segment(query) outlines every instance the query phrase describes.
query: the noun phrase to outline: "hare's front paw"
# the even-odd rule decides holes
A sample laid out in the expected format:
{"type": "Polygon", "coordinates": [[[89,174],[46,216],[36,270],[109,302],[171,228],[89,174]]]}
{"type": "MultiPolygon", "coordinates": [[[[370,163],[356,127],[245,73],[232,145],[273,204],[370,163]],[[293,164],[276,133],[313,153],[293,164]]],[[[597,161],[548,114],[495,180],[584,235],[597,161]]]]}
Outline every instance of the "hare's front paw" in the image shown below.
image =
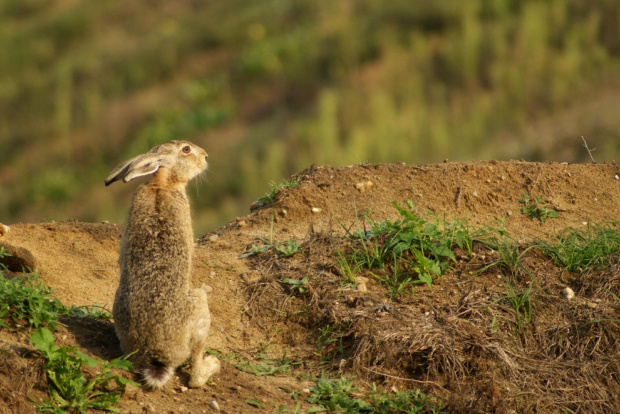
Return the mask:
{"type": "Polygon", "coordinates": [[[200,287],[200,289],[206,290],[204,291],[208,293],[209,293],[213,291],[213,288],[211,286],[204,284],[203,283],[200,287]]]}
{"type": "Polygon", "coordinates": [[[193,361],[193,364],[188,385],[193,388],[198,388],[204,386],[209,379],[220,372],[221,367],[221,363],[214,355],[204,355],[201,361],[193,361]]]}

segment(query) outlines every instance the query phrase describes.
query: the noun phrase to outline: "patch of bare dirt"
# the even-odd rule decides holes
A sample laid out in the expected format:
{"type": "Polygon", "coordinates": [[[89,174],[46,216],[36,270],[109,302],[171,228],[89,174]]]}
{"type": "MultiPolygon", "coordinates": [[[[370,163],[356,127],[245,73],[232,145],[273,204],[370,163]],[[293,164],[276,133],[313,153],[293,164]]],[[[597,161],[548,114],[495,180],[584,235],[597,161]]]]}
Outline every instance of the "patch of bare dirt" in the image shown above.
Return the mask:
{"type": "MultiPolygon", "coordinates": [[[[444,399],[451,412],[508,412],[511,408],[548,412],[571,406],[570,398],[591,399],[589,413],[620,405],[618,328],[611,324],[592,324],[570,337],[571,327],[596,319],[619,319],[618,304],[608,300],[593,285],[598,283],[618,295],[618,268],[572,283],[579,299],[569,303],[559,296],[560,289],[568,283],[546,257],[528,256],[528,267],[540,282],[534,327],[520,344],[512,344],[489,327],[489,315],[484,310],[503,286],[495,271],[472,277],[467,271],[470,261],[460,261],[430,289],[417,289],[415,296],[391,297],[367,274],[367,292],[343,286],[334,255],[334,241],[343,236],[342,226],[353,229],[367,212],[377,221],[398,216],[390,202],[411,200],[420,212],[429,211],[447,219],[466,218],[473,227],[504,219],[506,229],[520,241],[552,234],[567,227],[586,229],[587,224],[620,220],[620,168],[614,164],[564,164],[513,162],[446,163],[434,165],[385,164],[344,167],[314,166],[296,175],[300,187],[282,190],[271,205],[258,208],[199,239],[195,253],[194,284],[211,284],[210,305],[213,321],[209,347],[221,353],[253,356],[270,341],[268,353],[276,359],[284,354],[315,367],[321,358],[332,358],[332,366],[365,381],[401,388],[420,388],[444,399]],[[271,253],[241,259],[242,253],[262,238],[280,242],[292,238],[302,242],[303,251],[289,260],[271,253]],[[519,212],[524,192],[548,201],[548,207],[558,211],[558,217],[542,223],[519,212]],[[338,326],[343,353],[327,347],[317,348],[320,327],[338,326]],[[308,293],[299,294],[282,283],[284,277],[299,279],[311,274],[308,293]],[[578,377],[589,385],[575,391],[571,378],[578,377]],[[548,376],[548,383],[531,384],[548,376]]],[[[107,223],[54,222],[33,224],[12,224],[0,243],[29,250],[40,268],[40,280],[55,289],[55,294],[65,305],[112,305],[119,276],[117,260],[121,226],[107,223]]],[[[223,413],[273,412],[280,403],[294,408],[291,391],[300,391],[310,384],[290,376],[272,377],[247,374],[226,362],[215,383],[202,389],[185,389],[187,375],[183,369],[164,391],[143,392],[140,388],[123,397],[120,412],[210,413],[209,401],[218,400],[223,413]],[[260,410],[245,403],[249,399],[262,400],[266,408],[260,410]]],[[[35,412],[25,396],[42,399],[44,386],[40,360],[21,356],[30,347],[27,333],[1,330],[0,348],[9,351],[0,362],[0,412],[35,412]]],[[[68,317],[56,333],[57,342],[106,359],[121,356],[112,323],[68,317]]],[[[514,316],[499,308],[497,316],[508,320],[514,316]]],[[[479,250],[477,260],[486,253],[479,250]]]]}

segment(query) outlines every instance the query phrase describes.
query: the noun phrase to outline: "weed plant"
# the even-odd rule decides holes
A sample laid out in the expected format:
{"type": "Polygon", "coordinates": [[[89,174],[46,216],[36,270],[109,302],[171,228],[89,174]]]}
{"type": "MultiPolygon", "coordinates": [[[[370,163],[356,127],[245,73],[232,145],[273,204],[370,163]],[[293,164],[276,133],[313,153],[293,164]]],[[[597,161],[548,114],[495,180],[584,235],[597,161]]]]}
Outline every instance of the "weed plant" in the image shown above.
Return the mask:
{"type": "Polygon", "coordinates": [[[40,412],[48,412],[57,413],[74,412],[83,413],[90,409],[110,411],[117,411],[114,406],[120,401],[122,390],[128,383],[139,387],[137,383],[118,375],[112,373],[112,369],[132,370],[132,364],[124,358],[118,358],[108,362],[98,359],[93,359],[72,347],[60,347],[55,345],[52,333],[47,328],[40,328],[30,336],[31,343],[38,349],[45,361],[45,369],[49,383],[48,390],[51,398],[41,402],[34,402],[40,412]],[[93,368],[97,368],[97,374],[91,375],[87,378],[81,370],[84,365],[93,368]],[[117,390],[107,391],[106,387],[113,382],[118,386],[117,390]]]}
{"type": "Polygon", "coordinates": [[[252,244],[249,249],[242,254],[240,258],[246,258],[252,256],[258,255],[262,253],[266,253],[273,249],[283,257],[287,258],[291,257],[302,250],[300,243],[293,239],[290,239],[286,241],[274,243],[272,238],[268,239],[261,238],[260,240],[263,244],[252,244]]]}
{"type": "Polygon", "coordinates": [[[11,320],[14,326],[18,328],[24,324],[29,328],[38,328],[43,325],[48,326],[51,330],[55,330],[58,319],[58,315],[66,312],[67,308],[56,298],[52,299],[49,296],[54,292],[51,288],[41,283],[38,279],[38,272],[36,271],[30,274],[25,273],[19,276],[8,279],[0,276],[0,319],[0,326],[5,328],[10,326],[4,321],[7,319],[11,320]]]}
{"type": "Polygon", "coordinates": [[[419,413],[442,413],[440,405],[435,398],[426,395],[419,390],[401,391],[387,394],[381,391],[373,384],[372,389],[368,391],[353,386],[354,377],[347,379],[333,379],[321,378],[315,381],[316,385],[310,388],[311,394],[307,401],[317,405],[307,410],[308,413],[329,412],[358,413],[362,412],[387,414],[406,413],[414,414],[419,413]]]}
{"type": "Polygon", "coordinates": [[[465,227],[445,229],[440,226],[439,219],[430,222],[414,214],[412,204],[408,201],[407,208],[403,208],[396,202],[391,203],[401,216],[395,220],[390,219],[380,222],[376,222],[366,216],[363,229],[352,232],[345,228],[351,252],[347,259],[347,263],[351,263],[354,271],[368,269],[379,282],[386,287],[392,295],[396,295],[417,284],[423,283],[431,287],[434,279],[444,274],[456,260],[452,248],[456,245],[467,247],[472,245],[471,237],[465,235],[465,227]]]}
{"type": "Polygon", "coordinates": [[[301,295],[305,295],[309,290],[308,284],[310,276],[308,275],[301,279],[286,278],[282,280],[282,283],[288,286],[290,290],[296,293],[301,295]]]}
{"type": "Polygon", "coordinates": [[[284,257],[290,257],[300,251],[300,243],[293,239],[290,239],[282,243],[275,245],[275,250],[284,257]]]}
{"type": "Polygon", "coordinates": [[[274,219],[273,212],[270,227],[269,238],[260,238],[259,240],[262,244],[252,244],[249,249],[242,254],[240,258],[245,258],[267,252],[273,248],[282,256],[288,258],[301,251],[300,243],[293,239],[282,242],[274,242],[273,233],[274,235],[274,219]]]}
{"type": "Polygon", "coordinates": [[[111,311],[100,305],[96,304],[92,306],[75,306],[67,307],[57,298],[49,298],[54,290],[40,282],[38,278],[38,270],[32,273],[8,279],[0,276],[0,327],[9,328],[8,320],[12,321],[12,325],[17,328],[25,327],[30,328],[38,328],[45,325],[54,332],[60,315],[66,314],[77,317],[86,317],[94,319],[112,319],[111,311]]]}
{"type": "Polygon", "coordinates": [[[536,196],[533,200],[528,192],[523,194],[523,198],[519,202],[524,205],[521,210],[522,214],[528,214],[532,219],[536,219],[543,223],[550,218],[557,218],[558,212],[552,209],[546,207],[547,202],[543,200],[541,196],[536,196]]]}
{"type": "Polygon", "coordinates": [[[384,393],[373,384],[369,397],[375,413],[395,414],[400,413],[416,414],[419,413],[430,413],[439,414],[444,412],[441,409],[441,405],[436,398],[425,394],[419,390],[415,389],[404,391],[398,391],[394,393],[384,393]]]}
{"type": "Polygon", "coordinates": [[[91,306],[72,306],[68,309],[67,313],[72,316],[83,318],[88,318],[98,320],[109,320],[113,318],[113,315],[111,311],[103,305],[102,306],[96,303],[91,306]]]}
{"type": "Polygon", "coordinates": [[[372,410],[372,405],[361,399],[352,397],[352,394],[360,391],[353,386],[354,377],[347,379],[332,380],[321,378],[316,381],[316,385],[310,388],[311,395],[308,399],[309,403],[319,405],[318,409],[308,411],[311,412],[320,412],[322,411],[356,413],[362,411],[368,412],[372,410]]]}

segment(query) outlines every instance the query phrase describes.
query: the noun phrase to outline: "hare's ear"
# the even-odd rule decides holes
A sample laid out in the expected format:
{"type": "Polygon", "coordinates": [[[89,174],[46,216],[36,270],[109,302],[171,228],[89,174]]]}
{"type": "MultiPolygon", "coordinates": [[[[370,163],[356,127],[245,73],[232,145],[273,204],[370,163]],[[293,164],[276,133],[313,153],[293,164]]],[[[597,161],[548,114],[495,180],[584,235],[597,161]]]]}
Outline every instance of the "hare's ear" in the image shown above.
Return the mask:
{"type": "Polygon", "coordinates": [[[109,173],[105,180],[106,186],[116,181],[121,179],[126,183],[136,178],[152,174],[156,172],[161,166],[167,166],[170,162],[170,157],[167,157],[160,154],[147,153],[147,154],[140,155],[122,163],[109,173]]]}

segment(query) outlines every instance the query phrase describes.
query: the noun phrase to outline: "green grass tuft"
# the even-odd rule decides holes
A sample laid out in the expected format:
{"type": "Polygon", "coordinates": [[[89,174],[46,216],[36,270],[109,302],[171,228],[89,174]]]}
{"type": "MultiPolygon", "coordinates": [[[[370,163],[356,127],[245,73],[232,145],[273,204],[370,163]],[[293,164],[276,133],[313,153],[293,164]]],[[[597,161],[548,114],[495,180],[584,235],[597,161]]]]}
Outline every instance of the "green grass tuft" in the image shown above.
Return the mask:
{"type": "Polygon", "coordinates": [[[607,268],[620,257],[620,222],[612,222],[601,225],[590,224],[585,231],[572,229],[568,229],[564,232],[556,235],[554,240],[550,242],[541,241],[540,245],[544,252],[553,258],[556,264],[571,272],[583,272],[594,269],[607,268]]]}
{"type": "Polygon", "coordinates": [[[299,186],[299,182],[294,179],[289,180],[283,180],[279,183],[271,182],[270,185],[270,190],[265,196],[257,198],[256,203],[260,205],[266,205],[272,203],[282,189],[294,188],[299,186]]]}

